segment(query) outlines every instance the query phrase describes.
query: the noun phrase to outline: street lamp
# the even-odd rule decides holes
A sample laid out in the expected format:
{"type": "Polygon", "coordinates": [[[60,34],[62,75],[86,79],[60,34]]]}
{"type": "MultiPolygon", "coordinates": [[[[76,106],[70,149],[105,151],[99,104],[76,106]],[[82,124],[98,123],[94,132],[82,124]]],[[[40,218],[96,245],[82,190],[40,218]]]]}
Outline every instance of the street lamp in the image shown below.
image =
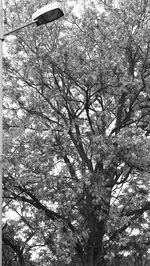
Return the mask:
{"type": "MultiPolygon", "coordinates": [[[[3,34],[3,37],[7,37],[6,36],[11,34],[21,29],[30,26],[28,25],[36,24],[38,26],[45,24],[46,24],[53,21],[58,19],[64,15],[63,11],[61,9],[59,4],[57,3],[52,3],[47,5],[37,10],[32,16],[32,20],[30,22],[20,26],[14,29],[3,34]]],[[[2,29],[1,30],[2,32],[2,29]]]]}
{"type": "MultiPolygon", "coordinates": [[[[2,221],[2,173],[3,153],[3,113],[2,98],[3,100],[2,94],[3,90],[2,81],[2,43],[5,37],[21,29],[29,26],[30,25],[35,24],[38,26],[51,22],[58,19],[64,15],[63,11],[61,10],[60,6],[57,2],[49,4],[37,10],[32,16],[32,21],[23,25],[20,26],[12,30],[5,33],[5,31],[3,34],[3,9],[2,0],[0,0],[0,205],[1,207],[0,218],[2,221]]],[[[0,266],[2,266],[2,230],[0,230],[0,266]]]]}

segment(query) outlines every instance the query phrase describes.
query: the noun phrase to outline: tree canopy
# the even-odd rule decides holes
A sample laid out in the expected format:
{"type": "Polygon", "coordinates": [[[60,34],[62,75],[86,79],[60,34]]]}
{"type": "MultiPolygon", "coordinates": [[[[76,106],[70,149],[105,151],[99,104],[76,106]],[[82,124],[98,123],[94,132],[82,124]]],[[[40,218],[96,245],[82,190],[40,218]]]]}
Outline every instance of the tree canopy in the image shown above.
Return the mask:
{"type": "MultiPolygon", "coordinates": [[[[4,74],[4,147],[5,159],[3,165],[3,219],[4,223],[3,232],[3,265],[23,266],[52,265],[88,266],[149,265],[150,259],[149,247],[150,243],[150,83],[150,0],[135,0],[107,1],[97,0],[80,3],[80,13],[74,8],[79,1],[61,1],[65,16],[58,21],[39,27],[28,27],[16,33],[7,43],[7,53],[3,58],[4,74]],[[16,219],[7,214],[16,213],[16,219]]],[[[7,24],[4,26],[9,29],[19,24],[29,20],[36,9],[52,1],[6,1],[7,24]]]]}

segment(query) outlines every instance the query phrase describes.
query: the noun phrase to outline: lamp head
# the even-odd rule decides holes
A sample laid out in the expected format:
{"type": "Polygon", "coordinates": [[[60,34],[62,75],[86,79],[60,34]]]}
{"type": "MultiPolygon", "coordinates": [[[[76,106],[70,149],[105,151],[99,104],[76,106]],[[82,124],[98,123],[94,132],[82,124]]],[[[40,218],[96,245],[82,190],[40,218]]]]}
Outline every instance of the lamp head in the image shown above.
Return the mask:
{"type": "Polygon", "coordinates": [[[59,4],[57,3],[52,3],[50,4],[49,4],[36,11],[32,16],[32,20],[35,21],[36,25],[39,26],[43,24],[46,24],[53,21],[58,19],[64,15],[63,11],[61,9],[59,4]]]}

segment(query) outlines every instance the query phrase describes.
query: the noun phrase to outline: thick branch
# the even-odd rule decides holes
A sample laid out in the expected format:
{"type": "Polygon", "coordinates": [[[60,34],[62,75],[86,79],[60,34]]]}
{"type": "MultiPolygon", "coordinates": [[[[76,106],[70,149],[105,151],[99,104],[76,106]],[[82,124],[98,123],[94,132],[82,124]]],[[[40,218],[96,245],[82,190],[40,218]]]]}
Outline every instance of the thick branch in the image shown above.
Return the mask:
{"type": "Polygon", "coordinates": [[[112,240],[114,240],[117,236],[118,235],[122,233],[131,225],[132,221],[133,221],[139,218],[139,216],[140,216],[145,212],[148,210],[150,210],[150,202],[147,202],[144,206],[138,209],[133,210],[125,212],[127,213],[122,216],[125,216],[130,217],[131,215],[131,220],[129,221],[121,227],[113,232],[111,236],[110,237],[109,241],[112,240]]]}
{"type": "Polygon", "coordinates": [[[122,118],[125,101],[125,98],[127,94],[126,92],[123,92],[119,100],[118,104],[118,108],[116,118],[116,126],[114,130],[113,129],[112,133],[116,132],[114,133],[118,133],[120,130],[122,123],[122,118]]]}
{"type": "Polygon", "coordinates": [[[23,247],[22,247],[17,243],[15,243],[15,241],[10,239],[10,238],[7,237],[3,235],[2,237],[2,241],[14,251],[17,255],[19,260],[20,266],[24,266],[25,264],[24,258],[23,255],[23,247]]]}
{"type": "Polygon", "coordinates": [[[150,202],[149,201],[145,203],[145,205],[138,209],[133,210],[129,211],[127,211],[125,215],[129,217],[129,216],[133,216],[133,214],[135,218],[139,218],[137,217],[141,215],[148,210],[150,210],[150,202]]]}
{"type": "MultiPolygon", "coordinates": [[[[90,160],[87,156],[84,150],[83,146],[81,142],[77,140],[76,139],[74,136],[73,131],[72,133],[71,128],[68,132],[68,135],[69,133],[71,139],[75,146],[83,162],[85,162],[90,172],[93,172],[93,168],[92,164],[90,160]]],[[[76,128],[76,132],[78,131],[77,126],[76,128]]],[[[78,135],[79,133],[79,132],[77,133],[78,135]]]]}
{"type": "Polygon", "coordinates": [[[16,187],[22,192],[23,192],[28,195],[31,199],[29,199],[23,196],[19,196],[15,194],[16,198],[20,198],[22,201],[27,202],[34,206],[38,209],[44,211],[47,217],[54,221],[54,220],[59,219],[64,219],[64,217],[63,217],[57,213],[49,209],[45,206],[30,192],[24,187],[20,185],[20,186],[16,187]]]}

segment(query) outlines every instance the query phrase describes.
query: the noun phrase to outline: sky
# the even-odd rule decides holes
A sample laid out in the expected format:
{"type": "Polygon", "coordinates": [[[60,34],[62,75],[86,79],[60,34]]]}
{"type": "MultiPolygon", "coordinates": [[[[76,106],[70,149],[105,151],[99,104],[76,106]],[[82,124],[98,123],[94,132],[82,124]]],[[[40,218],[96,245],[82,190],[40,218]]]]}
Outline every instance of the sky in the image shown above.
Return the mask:
{"type": "MultiPolygon", "coordinates": [[[[79,16],[81,15],[82,11],[93,3],[94,4],[98,3],[97,2],[97,0],[79,0],[75,1],[71,0],[73,1],[68,1],[68,4],[73,6],[73,10],[72,10],[74,14],[74,15],[79,16]]],[[[98,5],[97,4],[97,9],[101,12],[105,9],[102,6],[98,5]]]]}

